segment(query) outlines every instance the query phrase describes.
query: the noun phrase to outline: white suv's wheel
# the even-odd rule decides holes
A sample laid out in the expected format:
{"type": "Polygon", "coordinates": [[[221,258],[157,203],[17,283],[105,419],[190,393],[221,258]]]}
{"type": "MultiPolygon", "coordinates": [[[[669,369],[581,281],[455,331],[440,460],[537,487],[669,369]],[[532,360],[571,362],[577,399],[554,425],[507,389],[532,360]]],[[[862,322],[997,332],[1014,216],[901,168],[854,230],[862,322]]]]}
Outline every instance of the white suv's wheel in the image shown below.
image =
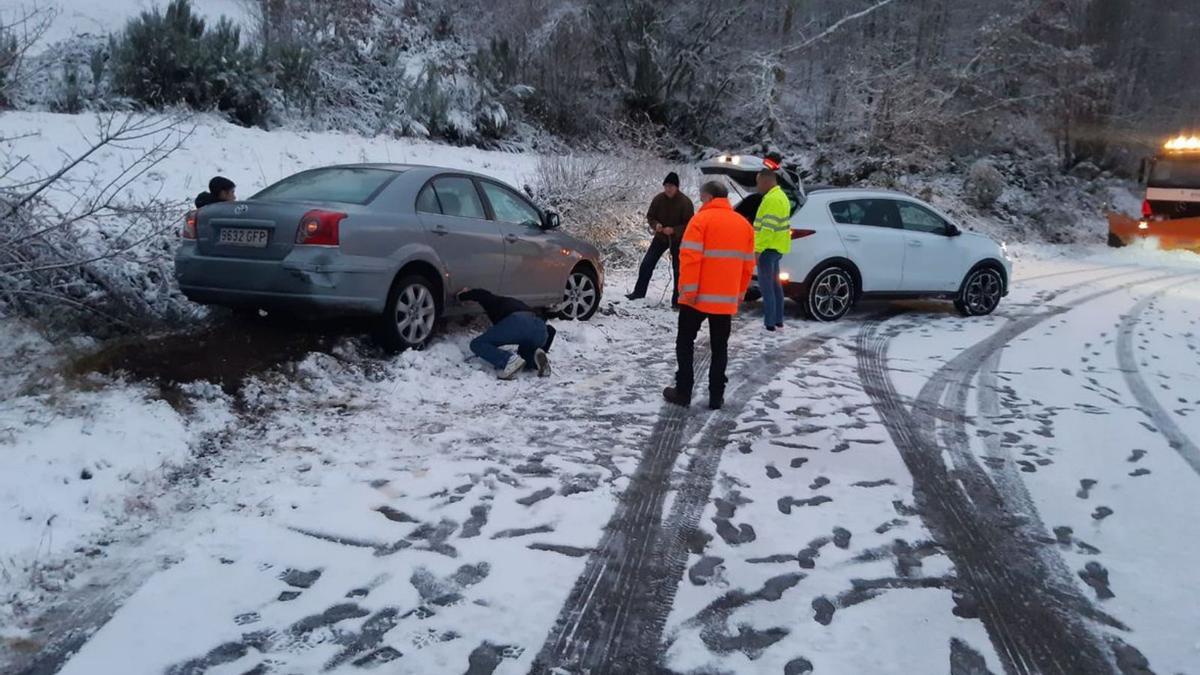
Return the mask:
{"type": "Polygon", "coordinates": [[[1000,272],[992,267],[982,267],[971,271],[964,281],[955,302],[955,306],[963,316],[982,316],[990,314],[996,309],[1003,294],[1004,283],[1000,272]]]}
{"type": "Polygon", "coordinates": [[[844,316],[853,306],[855,297],[854,278],[848,269],[836,264],[819,271],[814,277],[808,287],[804,300],[804,312],[813,319],[824,322],[836,321],[844,316]]]}

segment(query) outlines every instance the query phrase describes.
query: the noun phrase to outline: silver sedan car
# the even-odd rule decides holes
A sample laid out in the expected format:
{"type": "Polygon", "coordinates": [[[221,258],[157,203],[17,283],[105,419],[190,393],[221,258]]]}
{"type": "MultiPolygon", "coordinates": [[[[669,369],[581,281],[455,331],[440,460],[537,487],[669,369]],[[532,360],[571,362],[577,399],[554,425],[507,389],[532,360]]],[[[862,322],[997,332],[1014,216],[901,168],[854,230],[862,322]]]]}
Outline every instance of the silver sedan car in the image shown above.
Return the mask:
{"type": "Polygon", "coordinates": [[[541,210],[510,186],[482,175],[445,168],[388,164],[359,164],[312,169],[290,176],[244,201],[211,204],[188,215],[174,265],[182,292],[194,302],[238,308],[292,311],[310,315],[363,315],[380,317],[379,334],[384,345],[393,349],[420,348],[431,338],[440,317],[471,311],[454,299],[462,288],[481,288],[518,299],[566,319],[588,320],[600,305],[604,276],[600,254],[595,247],[561,231],[559,215],[541,210]]]}

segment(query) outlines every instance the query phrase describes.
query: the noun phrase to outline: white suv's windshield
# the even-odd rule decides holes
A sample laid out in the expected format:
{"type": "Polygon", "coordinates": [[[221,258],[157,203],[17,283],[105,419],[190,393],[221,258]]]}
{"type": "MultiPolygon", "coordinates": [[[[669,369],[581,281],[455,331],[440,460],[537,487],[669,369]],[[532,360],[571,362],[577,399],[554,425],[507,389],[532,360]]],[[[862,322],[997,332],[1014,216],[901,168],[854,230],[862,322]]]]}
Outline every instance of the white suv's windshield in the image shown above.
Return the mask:
{"type": "Polygon", "coordinates": [[[1171,188],[1183,188],[1200,189],[1200,157],[1184,159],[1180,158],[1166,158],[1155,160],[1148,181],[1148,187],[1171,188]]]}

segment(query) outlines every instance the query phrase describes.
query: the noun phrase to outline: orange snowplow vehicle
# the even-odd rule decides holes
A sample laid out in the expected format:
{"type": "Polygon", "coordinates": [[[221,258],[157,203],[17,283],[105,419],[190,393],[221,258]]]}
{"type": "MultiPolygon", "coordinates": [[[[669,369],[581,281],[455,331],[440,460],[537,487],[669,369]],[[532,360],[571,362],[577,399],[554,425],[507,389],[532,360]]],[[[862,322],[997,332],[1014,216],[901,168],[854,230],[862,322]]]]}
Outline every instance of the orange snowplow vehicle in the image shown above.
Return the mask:
{"type": "Polygon", "coordinates": [[[1180,136],[1165,143],[1161,152],[1153,158],[1143,162],[1140,178],[1146,189],[1140,219],[1113,212],[1107,214],[1109,226],[1108,246],[1119,247],[1130,244],[1140,239],[1155,240],[1161,249],[1185,249],[1200,252],[1200,136],[1180,136]]]}

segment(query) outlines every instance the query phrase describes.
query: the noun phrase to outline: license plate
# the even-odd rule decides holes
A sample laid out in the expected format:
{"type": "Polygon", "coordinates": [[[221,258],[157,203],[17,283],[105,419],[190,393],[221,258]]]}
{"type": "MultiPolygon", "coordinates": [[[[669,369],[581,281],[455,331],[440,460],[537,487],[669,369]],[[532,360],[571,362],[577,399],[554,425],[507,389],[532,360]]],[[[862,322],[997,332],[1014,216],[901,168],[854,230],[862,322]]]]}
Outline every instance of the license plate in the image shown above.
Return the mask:
{"type": "Polygon", "coordinates": [[[237,228],[225,227],[220,229],[218,243],[224,245],[263,248],[267,246],[269,237],[269,231],[265,229],[249,228],[237,228]]]}

